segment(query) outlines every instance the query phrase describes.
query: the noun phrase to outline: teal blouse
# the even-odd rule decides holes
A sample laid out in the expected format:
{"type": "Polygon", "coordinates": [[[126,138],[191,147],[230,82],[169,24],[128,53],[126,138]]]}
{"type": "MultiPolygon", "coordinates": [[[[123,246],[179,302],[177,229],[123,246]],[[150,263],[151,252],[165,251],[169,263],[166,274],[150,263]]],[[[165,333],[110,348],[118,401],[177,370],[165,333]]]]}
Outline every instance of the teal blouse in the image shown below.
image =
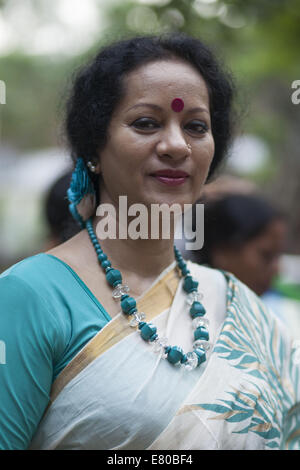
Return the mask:
{"type": "Polygon", "coordinates": [[[0,449],[26,449],[30,443],[49,401],[52,383],[64,368],[91,338],[95,336],[111,318],[93,294],[73,270],[66,263],[51,255],[42,253],[26,259],[14,265],[0,275],[0,339],[1,343],[0,384],[0,449]]]}

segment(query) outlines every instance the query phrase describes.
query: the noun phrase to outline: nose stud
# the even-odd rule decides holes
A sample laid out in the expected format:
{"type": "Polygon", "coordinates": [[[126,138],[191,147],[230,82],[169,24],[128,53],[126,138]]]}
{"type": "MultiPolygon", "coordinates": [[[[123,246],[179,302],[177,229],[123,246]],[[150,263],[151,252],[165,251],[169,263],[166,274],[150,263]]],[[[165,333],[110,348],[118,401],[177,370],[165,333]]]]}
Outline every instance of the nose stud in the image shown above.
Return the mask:
{"type": "Polygon", "coordinates": [[[187,148],[191,151],[192,150],[192,146],[189,144],[187,144],[187,148]]]}

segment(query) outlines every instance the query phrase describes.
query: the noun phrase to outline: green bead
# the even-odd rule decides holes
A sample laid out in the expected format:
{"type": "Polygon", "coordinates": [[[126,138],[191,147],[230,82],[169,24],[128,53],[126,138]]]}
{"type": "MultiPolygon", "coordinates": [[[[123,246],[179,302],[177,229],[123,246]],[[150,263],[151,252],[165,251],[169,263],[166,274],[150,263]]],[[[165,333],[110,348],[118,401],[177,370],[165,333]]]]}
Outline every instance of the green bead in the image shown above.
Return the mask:
{"type": "Polygon", "coordinates": [[[101,251],[99,255],[98,254],[98,259],[101,263],[102,262],[107,260],[107,255],[101,251]]]}
{"type": "Polygon", "coordinates": [[[179,261],[178,260],[178,265],[181,270],[184,268],[186,268],[186,262],[183,261],[183,259],[179,261]]]}
{"type": "Polygon", "coordinates": [[[184,355],[184,354],[181,348],[176,346],[173,347],[172,346],[168,353],[167,358],[167,359],[171,364],[175,364],[181,361],[181,360],[184,355]]]}
{"type": "Polygon", "coordinates": [[[156,333],[154,334],[150,337],[149,341],[152,342],[157,338],[158,338],[158,336],[156,333]]]}
{"type": "Polygon", "coordinates": [[[176,246],[174,246],[174,250],[175,256],[181,255],[180,254],[180,253],[176,246]]]}
{"type": "Polygon", "coordinates": [[[206,354],[204,350],[199,348],[195,349],[194,350],[194,354],[195,352],[198,358],[198,362],[197,366],[198,366],[202,363],[206,361],[206,354]]]}
{"type": "Polygon", "coordinates": [[[151,338],[151,337],[156,334],[157,328],[153,325],[150,323],[145,323],[140,329],[142,338],[147,341],[152,339],[151,338]]]}
{"type": "Polygon", "coordinates": [[[186,265],[182,270],[182,275],[185,276],[189,274],[190,274],[190,272],[187,267],[186,265]]]}
{"type": "Polygon", "coordinates": [[[110,261],[106,260],[102,262],[101,263],[101,267],[104,269],[108,268],[106,267],[111,267],[111,265],[110,261]]]}
{"type": "Polygon", "coordinates": [[[198,282],[193,280],[192,276],[189,275],[185,277],[183,287],[186,292],[189,293],[197,290],[198,284],[198,282]]]}
{"type": "Polygon", "coordinates": [[[119,270],[115,269],[110,269],[106,274],[106,278],[108,283],[113,287],[115,287],[122,282],[122,276],[119,270]]]}
{"type": "Polygon", "coordinates": [[[190,314],[192,318],[194,318],[204,316],[204,315],[206,312],[205,308],[204,307],[200,302],[196,301],[194,301],[190,309],[190,314]]]}
{"type": "Polygon", "coordinates": [[[121,306],[122,310],[125,314],[130,315],[134,312],[137,311],[136,304],[136,302],[134,298],[127,295],[123,295],[122,298],[121,302],[121,306]]]}
{"type": "Polygon", "coordinates": [[[204,340],[208,341],[209,339],[209,334],[208,330],[204,327],[202,326],[203,327],[198,327],[194,332],[194,336],[195,340],[204,340]]]}

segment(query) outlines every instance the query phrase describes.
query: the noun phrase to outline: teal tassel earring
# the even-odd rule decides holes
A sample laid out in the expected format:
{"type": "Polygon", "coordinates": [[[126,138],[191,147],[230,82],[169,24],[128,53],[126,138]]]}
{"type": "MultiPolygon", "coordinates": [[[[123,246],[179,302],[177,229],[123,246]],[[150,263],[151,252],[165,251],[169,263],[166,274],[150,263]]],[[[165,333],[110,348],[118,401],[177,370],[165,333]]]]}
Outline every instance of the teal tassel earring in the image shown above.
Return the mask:
{"type": "Polygon", "coordinates": [[[96,203],[95,190],[87,169],[85,164],[82,158],[78,158],[75,168],[72,174],[70,186],[67,192],[67,196],[70,203],[69,209],[73,217],[83,229],[85,226],[85,222],[94,214],[96,203]]]}

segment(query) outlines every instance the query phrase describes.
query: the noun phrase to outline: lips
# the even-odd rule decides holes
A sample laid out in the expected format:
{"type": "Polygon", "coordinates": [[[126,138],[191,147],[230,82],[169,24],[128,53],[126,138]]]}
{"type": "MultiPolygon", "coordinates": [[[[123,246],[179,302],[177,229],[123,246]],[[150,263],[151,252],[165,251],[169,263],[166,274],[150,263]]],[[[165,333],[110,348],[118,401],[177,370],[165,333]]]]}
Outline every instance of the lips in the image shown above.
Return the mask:
{"type": "Polygon", "coordinates": [[[150,176],[161,176],[171,178],[178,178],[187,177],[189,176],[186,172],[178,170],[168,169],[164,169],[166,170],[161,170],[157,171],[150,176]]]}
{"type": "Polygon", "coordinates": [[[180,170],[166,169],[164,170],[159,170],[151,174],[150,176],[154,177],[155,179],[161,183],[173,186],[179,185],[184,183],[189,176],[186,172],[180,170]]]}

